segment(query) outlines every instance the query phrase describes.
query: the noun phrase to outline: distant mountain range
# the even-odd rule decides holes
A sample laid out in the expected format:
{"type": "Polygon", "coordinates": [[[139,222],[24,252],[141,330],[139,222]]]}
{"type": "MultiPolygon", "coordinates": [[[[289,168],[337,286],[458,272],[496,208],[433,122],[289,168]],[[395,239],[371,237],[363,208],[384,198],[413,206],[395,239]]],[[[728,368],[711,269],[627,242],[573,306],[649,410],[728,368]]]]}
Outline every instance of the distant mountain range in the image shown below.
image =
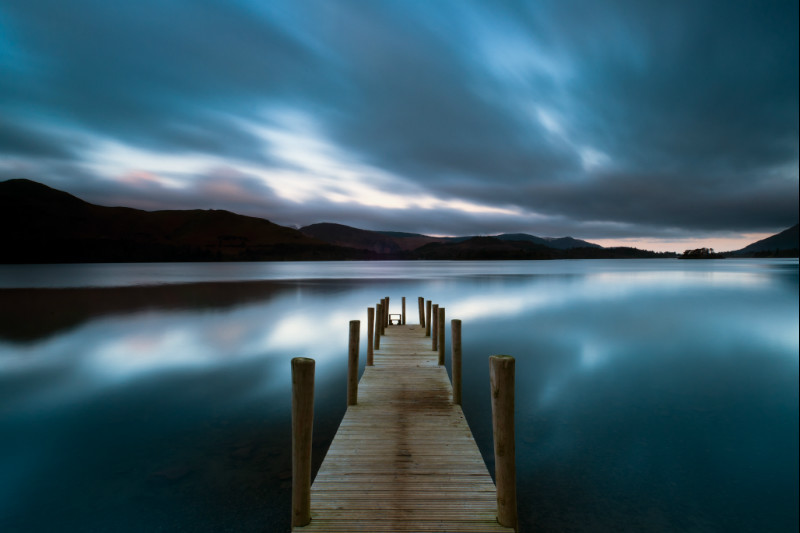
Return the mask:
{"type": "MultiPolygon", "coordinates": [[[[393,254],[417,250],[424,246],[436,243],[454,245],[478,238],[477,236],[455,237],[433,237],[420,234],[385,231],[372,231],[359,229],[335,223],[318,223],[299,229],[306,235],[336,245],[365,250],[381,254],[393,254]]],[[[555,239],[538,237],[526,234],[516,233],[481,238],[489,239],[477,242],[489,243],[493,240],[512,242],[529,243],[559,250],[566,250],[576,248],[593,248],[602,249],[600,245],[568,237],[555,239]]],[[[532,248],[527,245],[519,245],[509,244],[505,247],[532,248]]]]}
{"type": "MultiPolygon", "coordinates": [[[[178,261],[328,260],[411,259],[523,259],[668,257],[676,254],[662,254],[630,248],[604,248],[596,244],[569,237],[546,238],[525,234],[504,234],[496,236],[435,237],[418,234],[387,231],[370,231],[332,223],[313,224],[298,230],[278,225],[261,218],[239,215],[225,210],[178,210],[146,211],[123,207],[107,207],[91,204],[69,194],[30,180],[16,179],[0,182],[0,223],[4,244],[0,249],[0,263],[119,262],[178,261]]],[[[774,252],[792,243],[797,256],[797,225],[787,231],[734,253],[743,255],[774,252]]]]}

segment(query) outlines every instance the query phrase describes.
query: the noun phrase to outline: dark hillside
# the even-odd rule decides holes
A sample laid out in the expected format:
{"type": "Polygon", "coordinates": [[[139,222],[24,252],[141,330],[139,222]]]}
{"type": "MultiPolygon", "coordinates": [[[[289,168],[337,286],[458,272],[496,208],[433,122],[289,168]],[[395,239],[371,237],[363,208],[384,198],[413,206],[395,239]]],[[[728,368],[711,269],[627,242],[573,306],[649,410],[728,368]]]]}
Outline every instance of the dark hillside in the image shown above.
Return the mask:
{"type": "Polygon", "coordinates": [[[554,250],[542,245],[524,241],[504,241],[494,237],[473,237],[464,241],[453,243],[432,243],[419,248],[413,252],[414,258],[430,260],[487,260],[492,259],[509,260],[532,259],[552,259],[554,250]]]}
{"type": "Polygon", "coordinates": [[[319,223],[300,228],[301,232],[306,235],[334,245],[370,251],[379,254],[397,254],[410,248],[399,243],[408,239],[416,239],[416,237],[397,237],[384,234],[386,233],[360,229],[340,224],[330,223],[319,223]]]}
{"type": "Polygon", "coordinates": [[[502,234],[497,236],[497,238],[506,241],[527,241],[557,249],[564,250],[575,248],[603,248],[599,245],[570,237],[554,238],[545,238],[522,233],[514,233],[512,234],[502,234]]]}
{"type": "Polygon", "coordinates": [[[797,224],[779,233],[751,244],[742,249],[733,252],[729,252],[728,255],[746,257],[798,257],[798,226],[797,224]]]}
{"type": "Polygon", "coordinates": [[[521,241],[507,241],[494,237],[474,237],[464,241],[455,243],[435,243],[424,246],[414,251],[413,256],[419,259],[442,260],[534,260],[557,259],[609,259],[674,257],[676,254],[651,252],[632,248],[607,248],[595,247],[573,248],[561,250],[525,240],[521,241]]]}
{"type": "Polygon", "coordinates": [[[107,207],[90,204],[71,195],[28,180],[12,180],[0,183],[0,224],[5,244],[0,250],[0,262],[11,263],[46,262],[109,262],[304,259],[349,259],[365,257],[362,253],[336,247],[306,236],[296,230],[274,224],[264,219],[239,215],[223,210],[149,211],[120,207],[107,207]]]}

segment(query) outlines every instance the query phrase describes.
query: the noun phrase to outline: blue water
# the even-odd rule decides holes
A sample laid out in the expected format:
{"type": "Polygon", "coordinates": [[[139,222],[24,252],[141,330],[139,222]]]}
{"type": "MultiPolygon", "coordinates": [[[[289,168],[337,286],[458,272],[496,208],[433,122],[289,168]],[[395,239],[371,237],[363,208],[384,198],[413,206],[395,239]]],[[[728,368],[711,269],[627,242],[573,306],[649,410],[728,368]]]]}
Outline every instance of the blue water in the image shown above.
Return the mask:
{"type": "Polygon", "coordinates": [[[603,261],[272,263],[0,266],[0,531],[288,531],[290,482],[289,360],[298,355],[317,359],[314,460],[319,464],[344,412],[348,321],[366,318],[366,308],[389,295],[394,313],[406,295],[409,321],[417,321],[417,295],[446,306],[448,318],[462,318],[464,350],[464,410],[486,461],[492,467],[487,356],[504,352],[517,358],[517,437],[519,505],[522,531],[797,531],[798,523],[798,260],[728,260],[714,261],[645,260],[603,261]]]}

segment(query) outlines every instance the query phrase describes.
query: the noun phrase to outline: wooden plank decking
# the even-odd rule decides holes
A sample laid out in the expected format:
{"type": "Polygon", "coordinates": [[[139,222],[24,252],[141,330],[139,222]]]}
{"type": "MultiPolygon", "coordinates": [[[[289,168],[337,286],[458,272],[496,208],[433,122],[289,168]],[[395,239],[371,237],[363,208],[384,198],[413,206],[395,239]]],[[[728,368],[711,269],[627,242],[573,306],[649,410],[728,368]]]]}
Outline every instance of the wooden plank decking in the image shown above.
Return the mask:
{"type": "Polygon", "coordinates": [[[495,487],[464,417],[461,407],[452,403],[452,391],[446,369],[438,364],[437,352],[431,350],[431,340],[420,325],[394,325],[386,328],[386,335],[381,338],[381,349],[374,352],[374,366],[367,366],[358,386],[358,405],[349,406],[311,488],[311,522],[306,526],[292,528],[297,532],[385,532],[389,531],[442,532],[514,532],[509,528],[501,527],[496,520],[497,503],[495,487]]]}

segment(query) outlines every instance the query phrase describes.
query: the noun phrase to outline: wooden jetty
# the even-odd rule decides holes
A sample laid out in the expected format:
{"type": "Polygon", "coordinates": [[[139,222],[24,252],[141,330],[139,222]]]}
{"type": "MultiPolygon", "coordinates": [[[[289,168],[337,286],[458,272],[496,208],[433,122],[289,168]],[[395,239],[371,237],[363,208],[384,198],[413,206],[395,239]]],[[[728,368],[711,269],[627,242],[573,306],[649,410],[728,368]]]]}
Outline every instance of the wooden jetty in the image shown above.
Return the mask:
{"type": "Polygon", "coordinates": [[[292,532],[514,532],[517,524],[514,470],[513,395],[513,358],[504,355],[491,357],[491,383],[498,489],[494,485],[460,407],[461,321],[453,320],[451,341],[454,375],[459,381],[453,389],[444,364],[444,307],[440,307],[426,326],[421,297],[419,302],[420,324],[406,324],[404,297],[402,315],[397,325],[389,325],[389,298],[385,298],[377,307],[368,309],[367,365],[360,381],[357,380],[360,321],[350,321],[347,410],[314,481],[310,484],[311,420],[313,416],[313,359],[293,359],[293,503],[292,532]],[[426,336],[426,329],[433,326],[434,335],[426,336]]]}

